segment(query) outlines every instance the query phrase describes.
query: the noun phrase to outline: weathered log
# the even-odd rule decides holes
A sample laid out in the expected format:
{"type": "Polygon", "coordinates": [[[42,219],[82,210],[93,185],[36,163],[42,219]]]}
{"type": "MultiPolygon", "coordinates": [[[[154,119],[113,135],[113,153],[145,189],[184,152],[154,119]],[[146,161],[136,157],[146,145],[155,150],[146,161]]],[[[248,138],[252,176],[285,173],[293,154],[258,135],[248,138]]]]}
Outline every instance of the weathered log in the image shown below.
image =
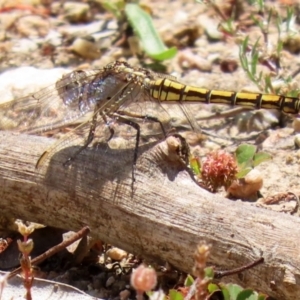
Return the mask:
{"type": "Polygon", "coordinates": [[[15,217],[75,231],[85,225],[90,225],[92,236],[134,253],[167,261],[183,271],[191,272],[193,264],[193,254],[199,241],[206,240],[212,247],[209,263],[221,269],[229,269],[238,267],[264,256],[265,263],[236,276],[229,276],[227,280],[264,292],[278,299],[300,299],[300,257],[298,253],[300,246],[300,218],[255,207],[247,203],[235,202],[207,192],[195,184],[176,154],[177,140],[168,140],[148,149],[141,149],[135,172],[136,180],[132,188],[132,152],[125,150],[113,150],[99,146],[97,150],[87,150],[82,154],[68,167],[61,166],[73,149],[67,148],[54,155],[47,167],[41,171],[36,171],[35,164],[41,154],[54,141],[47,138],[0,132],[0,205],[1,213],[8,217],[15,217]]]}

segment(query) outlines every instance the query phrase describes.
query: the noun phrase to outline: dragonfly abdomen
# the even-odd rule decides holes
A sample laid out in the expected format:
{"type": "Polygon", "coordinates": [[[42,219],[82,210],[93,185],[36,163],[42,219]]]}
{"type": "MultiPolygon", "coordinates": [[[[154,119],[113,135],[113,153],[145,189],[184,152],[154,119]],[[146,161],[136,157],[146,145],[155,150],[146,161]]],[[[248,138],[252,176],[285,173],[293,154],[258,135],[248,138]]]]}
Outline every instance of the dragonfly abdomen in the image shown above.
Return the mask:
{"type": "Polygon", "coordinates": [[[165,78],[159,78],[161,79],[154,80],[148,85],[150,90],[151,96],[155,99],[162,101],[196,102],[209,104],[211,103],[245,107],[251,109],[258,109],[262,108],[267,109],[276,109],[291,114],[298,114],[300,109],[300,99],[293,97],[286,97],[281,95],[265,94],[258,93],[236,92],[217,90],[212,90],[190,86],[165,78]]]}

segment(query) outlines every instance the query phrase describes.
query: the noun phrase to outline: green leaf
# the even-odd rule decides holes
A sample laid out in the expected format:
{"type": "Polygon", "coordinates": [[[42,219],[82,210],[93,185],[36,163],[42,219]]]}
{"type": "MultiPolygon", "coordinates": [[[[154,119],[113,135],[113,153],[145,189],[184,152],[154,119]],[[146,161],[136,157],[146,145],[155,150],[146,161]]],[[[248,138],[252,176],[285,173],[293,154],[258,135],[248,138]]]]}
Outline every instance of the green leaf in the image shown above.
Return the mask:
{"type": "Polygon", "coordinates": [[[257,300],[258,296],[257,293],[250,289],[246,289],[242,291],[241,291],[238,295],[236,299],[237,300],[257,300]]]}
{"type": "Polygon", "coordinates": [[[195,175],[200,175],[201,173],[201,165],[200,161],[198,157],[194,157],[190,158],[190,166],[192,170],[195,175]]]}
{"type": "Polygon", "coordinates": [[[246,167],[242,169],[237,173],[236,178],[239,179],[244,178],[252,169],[252,167],[246,167]]]}
{"type": "Polygon", "coordinates": [[[208,267],[204,269],[206,279],[211,279],[211,281],[214,277],[214,271],[212,267],[208,267]]]}
{"type": "Polygon", "coordinates": [[[259,54],[257,48],[258,48],[259,38],[258,38],[252,49],[251,54],[252,58],[251,65],[251,74],[254,76],[256,74],[257,66],[259,58],[259,54]]]}
{"type": "Polygon", "coordinates": [[[142,9],[139,5],[131,3],[125,5],[125,13],[127,17],[129,22],[135,31],[141,42],[144,50],[151,58],[158,60],[164,60],[173,58],[176,55],[177,51],[176,47],[167,48],[162,41],[159,36],[153,25],[152,20],[149,14],[142,9]]]}
{"type": "Polygon", "coordinates": [[[220,288],[217,284],[211,283],[208,285],[208,290],[209,294],[210,294],[216,291],[220,290],[220,288]]]}
{"type": "Polygon", "coordinates": [[[122,12],[125,6],[125,2],[121,0],[120,1],[116,1],[104,0],[106,1],[101,1],[101,3],[104,9],[108,11],[114,15],[117,19],[121,19],[122,15],[122,12]]]}
{"type": "Polygon", "coordinates": [[[230,295],[230,299],[232,300],[236,300],[238,295],[243,289],[241,286],[234,284],[228,284],[227,287],[227,289],[230,295]]]}
{"type": "Polygon", "coordinates": [[[235,32],[233,24],[233,20],[234,19],[230,18],[226,20],[224,20],[226,21],[221,24],[220,25],[223,31],[224,31],[229,34],[232,34],[232,36],[235,32]]]}
{"type": "Polygon", "coordinates": [[[173,58],[177,53],[177,48],[175,47],[173,47],[168,49],[163,52],[156,54],[151,54],[145,50],[147,54],[153,58],[154,59],[161,61],[173,58]]]}
{"type": "Polygon", "coordinates": [[[259,7],[259,12],[263,12],[264,10],[264,1],[262,0],[258,0],[257,3],[259,7]]]}
{"type": "Polygon", "coordinates": [[[245,55],[247,51],[249,39],[249,38],[248,34],[244,40],[243,39],[242,48],[241,49],[243,54],[245,55]]]}
{"type": "Polygon", "coordinates": [[[239,53],[240,60],[243,70],[244,70],[246,71],[248,67],[247,60],[246,61],[245,56],[242,52],[242,46],[240,46],[240,51],[239,49],[240,55],[239,53]]]}
{"type": "Polygon", "coordinates": [[[169,299],[172,300],[183,300],[184,298],[182,293],[174,289],[170,289],[169,292],[169,299]]]}
{"type": "Polygon", "coordinates": [[[229,291],[226,286],[222,286],[222,288],[221,289],[223,294],[224,300],[231,300],[231,299],[229,291]]]}
{"type": "Polygon", "coordinates": [[[266,75],[265,78],[265,92],[268,93],[272,93],[273,89],[272,83],[270,75],[266,75]]]}
{"type": "Polygon", "coordinates": [[[253,158],[253,166],[255,167],[259,165],[261,163],[265,161],[271,160],[272,158],[273,157],[269,154],[264,152],[259,152],[255,154],[253,158]]]}
{"type": "Polygon", "coordinates": [[[252,160],[254,155],[256,151],[256,147],[254,145],[242,144],[236,149],[235,153],[238,164],[239,165],[241,165],[247,163],[251,160],[252,160]]]}
{"type": "Polygon", "coordinates": [[[267,296],[265,295],[260,294],[257,299],[258,300],[266,300],[267,298],[267,296]]]}
{"type": "Polygon", "coordinates": [[[194,283],[194,278],[189,274],[188,274],[185,280],[184,285],[185,287],[189,287],[193,285],[192,284],[194,283]]]}
{"type": "Polygon", "coordinates": [[[293,91],[289,91],[287,94],[287,96],[292,97],[299,97],[299,95],[300,91],[298,90],[291,90],[293,91]]]}

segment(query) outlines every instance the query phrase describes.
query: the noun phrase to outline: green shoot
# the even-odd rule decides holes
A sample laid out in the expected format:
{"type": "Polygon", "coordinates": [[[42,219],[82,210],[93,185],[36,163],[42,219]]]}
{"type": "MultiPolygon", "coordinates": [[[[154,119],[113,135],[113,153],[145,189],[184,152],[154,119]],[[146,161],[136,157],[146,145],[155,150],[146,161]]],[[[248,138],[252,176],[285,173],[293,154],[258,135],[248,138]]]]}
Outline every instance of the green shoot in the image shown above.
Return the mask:
{"type": "Polygon", "coordinates": [[[143,48],[146,53],[152,58],[156,60],[164,60],[173,58],[176,55],[177,51],[176,47],[167,48],[162,41],[159,36],[153,25],[152,20],[149,14],[142,9],[139,5],[135,4],[127,4],[125,7],[125,13],[129,22],[133,28],[140,40],[143,48]]]}
{"type": "Polygon", "coordinates": [[[263,162],[271,159],[271,157],[268,153],[262,152],[260,152],[256,153],[256,148],[254,145],[242,144],[236,150],[235,155],[237,162],[239,170],[237,174],[237,178],[244,178],[253,168],[257,166],[263,162]]]}
{"type": "Polygon", "coordinates": [[[115,16],[117,20],[127,20],[133,28],[135,33],[138,37],[143,49],[149,57],[160,61],[170,59],[176,55],[177,51],[176,47],[168,48],[166,47],[163,42],[160,38],[154,26],[151,18],[149,14],[141,8],[138,4],[134,3],[130,3],[126,4],[126,1],[120,0],[110,1],[106,0],[101,3],[105,9],[110,12],[115,16]]]}
{"type": "Polygon", "coordinates": [[[123,13],[122,13],[125,7],[125,1],[121,0],[114,1],[104,0],[106,1],[102,1],[101,3],[104,9],[108,11],[113,14],[116,18],[117,20],[121,20],[123,15],[123,13]]]}

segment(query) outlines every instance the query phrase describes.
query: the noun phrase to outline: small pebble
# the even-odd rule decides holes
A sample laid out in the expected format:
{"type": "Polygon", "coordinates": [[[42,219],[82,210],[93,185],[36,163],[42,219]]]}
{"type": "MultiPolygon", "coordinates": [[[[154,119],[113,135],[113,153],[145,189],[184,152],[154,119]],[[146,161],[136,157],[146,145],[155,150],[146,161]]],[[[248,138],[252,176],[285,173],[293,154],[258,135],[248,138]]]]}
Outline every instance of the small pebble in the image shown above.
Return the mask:
{"type": "Polygon", "coordinates": [[[285,161],[286,159],[286,164],[290,164],[293,163],[294,159],[293,160],[293,156],[289,155],[287,155],[285,161]]]}
{"type": "Polygon", "coordinates": [[[300,134],[296,134],[298,135],[295,135],[294,140],[295,147],[298,149],[300,149],[300,134]]]}
{"type": "Polygon", "coordinates": [[[66,19],[70,21],[75,23],[80,22],[86,22],[91,20],[90,7],[89,5],[85,3],[71,2],[65,2],[63,6],[63,13],[66,19]]]}
{"type": "Polygon", "coordinates": [[[293,128],[296,133],[299,133],[300,131],[300,118],[295,117],[293,121],[293,128]]]}
{"type": "Polygon", "coordinates": [[[256,169],[252,169],[245,177],[234,182],[232,184],[228,189],[227,192],[231,195],[237,198],[248,200],[252,200],[252,199],[256,198],[257,192],[262,188],[263,184],[263,179],[261,173],[256,169]]]}
{"type": "Polygon", "coordinates": [[[93,42],[89,40],[82,38],[77,38],[73,43],[70,48],[70,50],[83,57],[84,58],[92,59],[96,59],[100,57],[100,51],[97,45],[93,42]]]}
{"type": "Polygon", "coordinates": [[[106,253],[107,257],[109,257],[113,260],[117,261],[121,261],[123,259],[127,256],[127,252],[123,250],[116,247],[109,249],[106,253]]]}

